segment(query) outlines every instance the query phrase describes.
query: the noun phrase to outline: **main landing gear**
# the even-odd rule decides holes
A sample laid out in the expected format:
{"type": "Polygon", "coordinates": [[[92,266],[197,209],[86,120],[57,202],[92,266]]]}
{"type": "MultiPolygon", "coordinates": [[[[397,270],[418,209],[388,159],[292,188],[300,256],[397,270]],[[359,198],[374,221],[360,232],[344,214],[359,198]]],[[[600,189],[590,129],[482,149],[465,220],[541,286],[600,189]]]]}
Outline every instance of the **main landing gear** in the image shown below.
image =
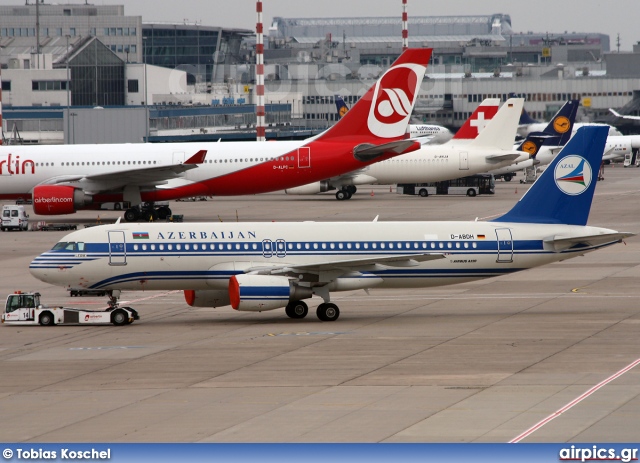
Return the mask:
{"type": "Polygon", "coordinates": [[[341,188],[341,189],[337,191],[335,195],[337,200],[347,200],[352,198],[353,194],[355,194],[357,190],[356,186],[352,185],[346,185],[341,188]]]}
{"type": "Polygon", "coordinates": [[[167,206],[156,206],[152,203],[148,203],[146,204],[133,207],[126,210],[124,216],[125,221],[130,222],[140,221],[147,222],[161,220],[165,220],[172,215],[171,209],[167,206]]]}
{"type": "MultiPolygon", "coordinates": [[[[340,312],[338,306],[332,303],[322,303],[317,307],[316,314],[319,320],[324,321],[334,321],[338,319],[340,312]]],[[[302,301],[292,301],[286,306],[285,311],[290,318],[297,319],[301,319],[306,317],[308,313],[308,307],[306,303],[302,301]]]]}

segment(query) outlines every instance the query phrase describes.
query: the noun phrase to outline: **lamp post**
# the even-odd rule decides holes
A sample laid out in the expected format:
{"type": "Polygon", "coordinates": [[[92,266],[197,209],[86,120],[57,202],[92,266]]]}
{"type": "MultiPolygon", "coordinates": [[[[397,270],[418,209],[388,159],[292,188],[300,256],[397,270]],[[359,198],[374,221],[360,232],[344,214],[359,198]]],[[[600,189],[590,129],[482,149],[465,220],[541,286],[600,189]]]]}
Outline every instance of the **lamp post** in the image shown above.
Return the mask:
{"type": "Polygon", "coordinates": [[[78,114],[74,112],[70,112],[69,114],[69,118],[70,120],[73,116],[73,125],[72,123],[73,129],[73,133],[72,144],[75,144],[75,118],[78,114]]]}
{"type": "Polygon", "coordinates": [[[148,104],[147,75],[146,59],[147,45],[147,37],[143,36],[143,55],[144,77],[144,97],[145,119],[145,143],[148,142],[149,134],[149,119],[148,104]]]}
{"type": "Polygon", "coordinates": [[[66,35],[66,54],[65,58],[66,64],[66,79],[67,113],[67,143],[69,143],[70,137],[70,87],[69,64],[69,41],[70,35],[66,35]]]}

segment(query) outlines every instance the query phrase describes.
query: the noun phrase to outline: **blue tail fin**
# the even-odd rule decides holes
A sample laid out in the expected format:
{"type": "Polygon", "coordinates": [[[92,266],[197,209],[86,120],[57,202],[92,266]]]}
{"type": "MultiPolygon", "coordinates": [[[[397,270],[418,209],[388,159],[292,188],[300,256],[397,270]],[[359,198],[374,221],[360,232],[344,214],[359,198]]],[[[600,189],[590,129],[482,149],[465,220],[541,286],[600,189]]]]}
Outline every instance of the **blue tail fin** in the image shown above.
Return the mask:
{"type": "Polygon", "coordinates": [[[537,223],[586,225],[593,197],[608,133],[608,127],[584,127],[579,129],[538,179],[508,213],[492,221],[496,222],[537,223]]]}
{"type": "Polygon", "coordinates": [[[342,96],[336,94],[334,98],[336,106],[338,115],[338,120],[340,119],[348,112],[349,108],[345,102],[342,96]]]}
{"type": "Polygon", "coordinates": [[[553,137],[559,137],[559,139],[551,140],[544,144],[548,145],[553,144],[560,146],[566,144],[571,137],[574,123],[579,105],[579,100],[568,100],[555,115],[543,131],[542,134],[553,137]]]}

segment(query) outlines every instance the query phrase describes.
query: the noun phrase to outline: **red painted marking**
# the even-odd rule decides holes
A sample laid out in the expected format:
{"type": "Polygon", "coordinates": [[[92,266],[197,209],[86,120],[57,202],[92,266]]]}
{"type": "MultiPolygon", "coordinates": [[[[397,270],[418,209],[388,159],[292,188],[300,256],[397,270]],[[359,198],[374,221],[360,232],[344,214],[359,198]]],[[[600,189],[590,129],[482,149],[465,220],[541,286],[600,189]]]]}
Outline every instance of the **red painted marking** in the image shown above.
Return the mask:
{"type": "Polygon", "coordinates": [[[555,412],[539,422],[535,425],[510,441],[508,443],[516,443],[527,437],[537,430],[573,407],[612,381],[629,371],[640,363],[640,359],[638,359],[613,375],[594,386],[584,393],[555,412]]]}

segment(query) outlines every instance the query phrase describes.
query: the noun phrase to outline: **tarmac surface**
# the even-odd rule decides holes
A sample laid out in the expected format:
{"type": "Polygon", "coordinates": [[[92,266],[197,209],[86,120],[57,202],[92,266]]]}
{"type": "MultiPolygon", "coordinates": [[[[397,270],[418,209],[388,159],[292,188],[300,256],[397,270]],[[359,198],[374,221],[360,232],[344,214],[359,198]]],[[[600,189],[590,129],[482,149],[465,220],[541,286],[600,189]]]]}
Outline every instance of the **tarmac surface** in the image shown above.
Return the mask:
{"type": "MultiPolygon", "coordinates": [[[[319,322],[314,313],[320,299],[310,300],[310,315],[304,320],[289,319],[282,310],[244,314],[228,308],[189,308],[180,292],[124,292],[121,300],[139,311],[142,319],[129,326],[0,326],[0,442],[508,442],[522,436],[522,442],[638,442],[640,438],[640,366],[633,365],[640,357],[640,236],[579,258],[502,277],[434,289],[357,291],[331,294],[342,311],[338,322],[319,322]]],[[[184,214],[185,221],[315,221],[374,220],[467,220],[492,218],[510,209],[529,186],[498,181],[495,196],[408,197],[391,193],[388,186],[364,187],[349,201],[337,202],[331,194],[309,197],[275,194],[170,204],[175,214],[184,214]]],[[[51,247],[68,232],[7,232],[0,234],[0,295],[19,290],[41,292],[44,304],[97,309],[105,306],[106,297],[69,298],[65,290],[36,281],[27,270],[32,258],[51,247]]],[[[640,233],[640,169],[609,166],[597,188],[589,224],[640,233]]],[[[81,224],[114,221],[118,212],[87,211],[46,221],[81,224]]]]}

